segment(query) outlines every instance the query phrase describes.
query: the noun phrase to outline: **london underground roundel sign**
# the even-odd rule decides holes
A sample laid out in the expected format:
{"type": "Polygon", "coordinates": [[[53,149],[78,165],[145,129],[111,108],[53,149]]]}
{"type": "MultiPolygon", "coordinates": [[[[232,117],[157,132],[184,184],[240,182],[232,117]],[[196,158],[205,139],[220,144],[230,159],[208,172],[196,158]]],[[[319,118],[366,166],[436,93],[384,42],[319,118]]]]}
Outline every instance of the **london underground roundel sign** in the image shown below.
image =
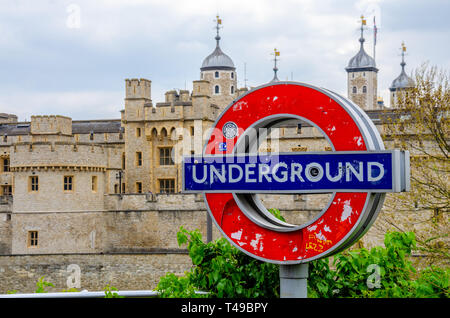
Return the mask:
{"type": "Polygon", "coordinates": [[[233,245],[254,258],[278,264],[296,264],[331,255],[346,248],[358,240],[371,226],[382,206],[386,192],[400,192],[409,190],[409,153],[397,150],[386,150],[377,129],[363,110],[350,101],[335,93],[306,84],[294,82],[278,82],[253,89],[230,104],[218,118],[205,145],[203,155],[185,157],[183,163],[183,192],[197,192],[204,193],[206,205],[211,217],[222,233],[233,245]],[[292,119],[299,119],[316,127],[331,145],[332,151],[321,152],[257,153],[259,142],[273,126],[292,119]],[[273,216],[258,198],[258,193],[326,193],[332,193],[329,203],[314,219],[305,224],[296,225],[283,222],[273,216]]]}

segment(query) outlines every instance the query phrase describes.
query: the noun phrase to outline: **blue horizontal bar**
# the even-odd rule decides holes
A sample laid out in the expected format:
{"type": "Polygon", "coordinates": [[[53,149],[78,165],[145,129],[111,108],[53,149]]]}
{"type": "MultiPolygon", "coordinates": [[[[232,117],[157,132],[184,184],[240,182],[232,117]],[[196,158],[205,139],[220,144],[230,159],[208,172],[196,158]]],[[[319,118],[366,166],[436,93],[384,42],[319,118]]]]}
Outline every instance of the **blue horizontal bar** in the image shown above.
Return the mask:
{"type": "Polygon", "coordinates": [[[389,151],[362,152],[298,153],[260,154],[239,155],[235,156],[225,155],[195,156],[185,157],[183,163],[183,192],[229,192],[252,193],[299,193],[322,192],[382,192],[393,191],[393,153],[389,151]]]}

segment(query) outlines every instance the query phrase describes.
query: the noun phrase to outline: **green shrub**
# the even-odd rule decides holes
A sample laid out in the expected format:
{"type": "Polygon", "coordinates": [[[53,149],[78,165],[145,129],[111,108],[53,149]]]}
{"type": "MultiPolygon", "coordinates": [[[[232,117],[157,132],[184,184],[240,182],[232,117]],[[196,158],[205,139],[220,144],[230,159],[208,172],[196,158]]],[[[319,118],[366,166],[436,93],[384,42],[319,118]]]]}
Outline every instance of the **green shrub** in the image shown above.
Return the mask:
{"type": "MultiPolygon", "coordinates": [[[[410,298],[449,297],[449,282],[450,272],[448,268],[429,267],[418,273],[407,258],[416,247],[415,233],[388,232],[385,236],[385,247],[376,247],[369,250],[365,249],[348,250],[328,258],[313,261],[309,263],[308,297],[317,298],[348,297],[405,297],[410,298]]],[[[227,297],[272,298],[279,297],[279,265],[259,261],[241,252],[230,244],[224,237],[212,242],[204,243],[198,231],[189,232],[182,227],[177,235],[179,245],[187,245],[188,252],[194,266],[181,277],[169,273],[162,277],[156,289],[160,293],[160,297],[207,297],[203,295],[195,294],[195,290],[209,292],[208,297],[227,297]]]]}

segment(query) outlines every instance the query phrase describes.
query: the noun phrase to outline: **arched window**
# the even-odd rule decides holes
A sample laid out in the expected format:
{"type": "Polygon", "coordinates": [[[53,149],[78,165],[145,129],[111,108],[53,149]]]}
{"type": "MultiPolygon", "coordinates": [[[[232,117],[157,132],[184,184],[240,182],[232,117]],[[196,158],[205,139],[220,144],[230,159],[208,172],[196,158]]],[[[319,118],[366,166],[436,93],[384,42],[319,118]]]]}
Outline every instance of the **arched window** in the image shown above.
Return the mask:
{"type": "Polygon", "coordinates": [[[363,93],[367,93],[367,87],[365,86],[363,86],[362,91],[363,93]]]}
{"type": "Polygon", "coordinates": [[[234,79],[234,72],[231,72],[231,79],[234,79]]]}
{"type": "Polygon", "coordinates": [[[219,78],[219,73],[217,70],[215,73],[215,78],[219,78]]]}
{"type": "Polygon", "coordinates": [[[230,91],[231,94],[234,94],[234,87],[232,84],[230,91]]]}
{"type": "Polygon", "coordinates": [[[219,85],[216,85],[214,89],[214,93],[217,94],[221,93],[220,92],[220,88],[219,85]]]}
{"type": "Polygon", "coordinates": [[[357,93],[357,89],[356,86],[353,86],[352,91],[353,94],[356,94],[357,93]]]}
{"type": "Polygon", "coordinates": [[[167,135],[167,131],[166,128],[162,128],[161,131],[160,135],[162,138],[166,138],[168,134],[167,135]]]}

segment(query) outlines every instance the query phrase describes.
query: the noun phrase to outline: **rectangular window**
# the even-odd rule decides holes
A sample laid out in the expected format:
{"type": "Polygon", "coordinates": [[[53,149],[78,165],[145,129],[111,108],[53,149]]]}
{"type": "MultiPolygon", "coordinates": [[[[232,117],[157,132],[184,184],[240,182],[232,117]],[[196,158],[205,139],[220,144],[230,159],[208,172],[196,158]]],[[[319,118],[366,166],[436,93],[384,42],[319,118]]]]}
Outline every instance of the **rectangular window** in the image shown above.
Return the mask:
{"type": "Polygon", "coordinates": [[[172,159],[172,147],[165,147],[159,149],[160,159],[160,165],[174,165],[174,163],[172,159]]]}
{"type": "Polygon", "coordinates": [[[142,166],[142,152],[136,152],[136,166],[142,166]]]}
{"type": "Polygon", "coordinates": [[[64,191],[73,191],[74,186],[73,185],[73,181],[74,177],[72,176],[64,176],[64,191]]]}
{"type": "Polygon", "coordinates": [[[3,172],[9,172],[10,170],[10,163],[9,158],[4,158],[3,161],[3,172]]]}
{"type": "Polygon", "coordinates": [[[119,184],[114,184],[114,192],[115,194],[119,193],[119,184]]]}
{"type": "Polygon", "coordinates": [[[32,192],[37,192],[39,189],[39,181],[38,176],[30,176],[29,179],[29,191],[32,192]]]}
{"type": "Polygon", "coordinates": [[[190,132],[191,136],[194,136],[194,128],[192,125],[190,128],[190,132]]]}
{"type": "Polygon", "coordinates": [[[98,180],[97,176],[92,176],[91,184],[92,190],[92,192],[97,192],[98,184],[98,180]]]}
{"type": "Polygon", "coordinates": [[[142,182],[136,182],[136,193],[142,193],[142,182]]]}
{"type": "Polygon", "coordinates": [[[141,137],[141,128],[136,128],[136,137],[141,137]]]}
{"type": "Polygon", "coordinates": [[[10,185],[2,185],[2,195],[12,195],[12,186],[10,185]]]}
{"type": "Polygon", "coordinates": [[[38,245],[38,231],[28,231],[28,247],[37,247],[38,245]]]}
{"type": "Polygon", "coordinates": [[[160,179],[159,182],[160,193],[174,193],[175,191],[175,180],[173,179],[160,179]]]}

